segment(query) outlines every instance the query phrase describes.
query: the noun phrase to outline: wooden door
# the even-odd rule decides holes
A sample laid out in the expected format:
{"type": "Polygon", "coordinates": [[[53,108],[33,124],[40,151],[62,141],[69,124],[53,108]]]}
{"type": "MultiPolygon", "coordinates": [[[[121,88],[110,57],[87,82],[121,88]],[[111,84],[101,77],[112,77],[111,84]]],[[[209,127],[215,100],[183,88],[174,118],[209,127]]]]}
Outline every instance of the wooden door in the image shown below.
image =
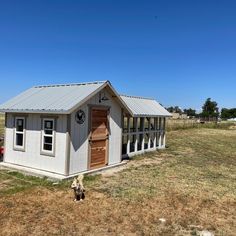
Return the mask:
{"type": "Polygon", "coordinates": [[[89,139],[90,147],[90,169],[101,167],[107,165],[108,155],[108,139],[109,135],[108,128],[108,110],[106,109],[92,108],[91,111],[91,123],[90,128],[91,126],[90,135],[90,141],[89,139]]]}

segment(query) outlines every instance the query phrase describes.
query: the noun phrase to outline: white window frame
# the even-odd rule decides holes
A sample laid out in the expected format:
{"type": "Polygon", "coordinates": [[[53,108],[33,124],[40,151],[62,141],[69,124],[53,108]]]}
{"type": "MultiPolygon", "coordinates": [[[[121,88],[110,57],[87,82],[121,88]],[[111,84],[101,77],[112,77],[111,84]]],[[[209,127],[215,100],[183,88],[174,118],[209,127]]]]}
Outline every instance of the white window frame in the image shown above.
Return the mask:
{"type": "Polygon", "coordinates": [[[24,117],[22,117],[18,116],[20,117],[15,117],[14,124],[14,146],[13,144],[14,150],[19,151],[25,151],[25,141],[26,137],[25,139],[26,134],[25,130],[26,126],[26,118],[24,117]],[[22,134],[23,136],[22,145],[18,145],[16,144],[17,142],[16,143],[17,134],[22,134]],[[17,121],[19,120],[23,120],[23,131],[17,131],[17,121]]]}
{"type": "Polygon", "coordinates": [[[55,156],[55,137],[56,133],[55,130],[56,124],[56,120],[53,118],[43,118],[42,121],[41,139],[41,153],[42,155],[55,156]],[[52,149],[51,151],[47,150],[44,149],[44,137],[51,137],[52,139],[52,144],[49,145],[52,145],[52,149]],[[45,121],[52,121],[53,123],[53,125],[52,134],[46,134],[45,131],[45,121]]]}

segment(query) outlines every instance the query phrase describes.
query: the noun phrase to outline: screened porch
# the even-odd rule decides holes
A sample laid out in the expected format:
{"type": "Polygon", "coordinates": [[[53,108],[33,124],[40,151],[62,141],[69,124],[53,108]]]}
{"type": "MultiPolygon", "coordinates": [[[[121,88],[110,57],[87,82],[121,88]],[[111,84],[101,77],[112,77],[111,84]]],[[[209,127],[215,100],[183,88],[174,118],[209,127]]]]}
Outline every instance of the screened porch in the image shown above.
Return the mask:
{"type": "Polygon", "coordinates": [[[129,156],[140,154],[149,151],[153,151],[157,149],[165,148],[165,137],[166,117],[137,117],[123,116],[122,139],[122,157],[129,156]]]}

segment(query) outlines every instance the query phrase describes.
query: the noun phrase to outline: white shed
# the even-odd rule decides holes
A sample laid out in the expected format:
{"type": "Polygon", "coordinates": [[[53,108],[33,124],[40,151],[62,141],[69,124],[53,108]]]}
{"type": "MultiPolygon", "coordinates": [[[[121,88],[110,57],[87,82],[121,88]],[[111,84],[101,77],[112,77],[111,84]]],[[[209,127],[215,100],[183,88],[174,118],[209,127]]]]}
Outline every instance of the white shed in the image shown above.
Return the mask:
{"type": "Polygon", "coordinates": [[[34,87],[13,98],[0,106],[0,111],[5,113],[6,126],[5,129],[5,149],[3,165],[15,168],[27,170],[31,172],[40,173],[46,176],[52,176],[53,174],[59,178],[69,177],[79,173],[91,171],[95,169],[101,169],[121,163],[123,157],[145,152],[165,147],[165,119],[170,115],[156,100],[137,97],[125,96],[120,96],[114,89],[109,81],[97,82],[76,84],[40,86],[34,87]]]}

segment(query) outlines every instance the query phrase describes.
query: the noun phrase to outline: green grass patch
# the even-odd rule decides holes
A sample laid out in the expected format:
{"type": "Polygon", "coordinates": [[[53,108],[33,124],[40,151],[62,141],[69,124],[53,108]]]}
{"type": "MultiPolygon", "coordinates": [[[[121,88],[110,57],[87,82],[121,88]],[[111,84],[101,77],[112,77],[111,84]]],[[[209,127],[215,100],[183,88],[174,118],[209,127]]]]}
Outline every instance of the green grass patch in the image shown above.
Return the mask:
{"type": "Polygon", "coordinates": [[[14,194],[18,192],[30,189],[37,186],[52,187],[53,187],[53,184],[45,178],[40,178],[32,176],[25,175],[21,173],[14,171],[1,170],[0,173],[0,196],[14,194]]]}

